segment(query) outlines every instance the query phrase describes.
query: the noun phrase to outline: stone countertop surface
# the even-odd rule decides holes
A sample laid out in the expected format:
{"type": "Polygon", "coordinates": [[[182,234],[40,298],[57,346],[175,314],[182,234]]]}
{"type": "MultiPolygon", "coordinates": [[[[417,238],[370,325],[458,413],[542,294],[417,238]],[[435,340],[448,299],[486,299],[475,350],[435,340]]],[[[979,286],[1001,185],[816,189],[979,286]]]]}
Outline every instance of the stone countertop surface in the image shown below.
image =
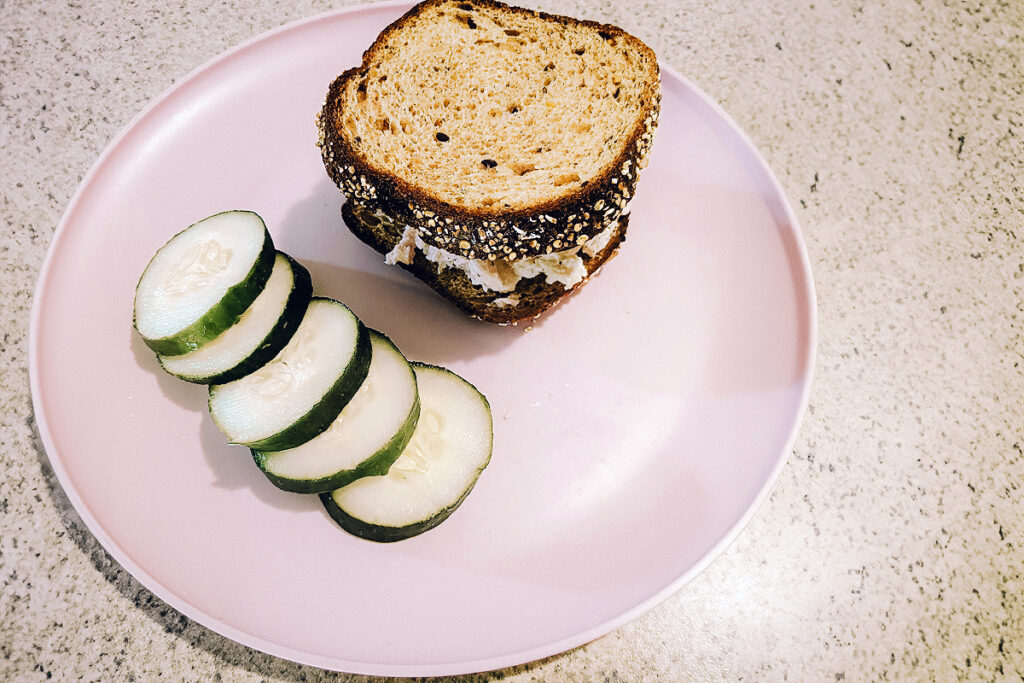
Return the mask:
{"type": "MultiPolygon", "coordinates": [[[[657,607],[603,638],[559,656],[465,680],[1019,680],[1024,677],[1024,103],[1024,4],[1013,2],[807,0],[690,2],[532,1],[527,5],[621,25],[646,40],[660,56],[719,102],[749,135],[780,179],[800,221],[816,283],[819,317],[818,360],[808,414],[772,493],[734,543],[700,575],[657,607]]],[[[0,350],[0,680],[143,680],[317,681],[349,678],[263,654],[228,640],[174,611],[123,570],[92,537],[57,482],[36,430],[28,381],[28,327],[34,287],[53,232],[79,182],[108,142],[142,107],[192,70],[235,44],[279,25],[340,6],[320,1],[127,3],[0,1],[0,253],[3,341],[0,350]]]]}

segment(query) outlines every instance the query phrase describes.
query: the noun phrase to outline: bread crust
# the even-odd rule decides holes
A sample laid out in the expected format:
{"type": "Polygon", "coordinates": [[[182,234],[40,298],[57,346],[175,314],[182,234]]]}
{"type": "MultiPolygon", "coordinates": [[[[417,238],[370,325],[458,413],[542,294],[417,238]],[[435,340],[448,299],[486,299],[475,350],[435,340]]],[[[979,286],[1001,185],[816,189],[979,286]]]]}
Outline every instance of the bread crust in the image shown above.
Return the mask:
{"type": "MultiPolygon", "coordinates": [[[[412,263],[397,263],[414,275],[463,312],[486,322],[505,324],[534,319],[576,289],[584,285],[616,252],[625,239],[629,216],[624,213],[618,220],[618,225],[605,247],[593,256],[580,255],[588,274],[582,281],[568,289],[560,283],[548,283],[543,275],[520,280],[513,292],[494,292],[473,284],[462,270],[455,268],[439,269],[438,264],[427,259],[420,250],[415,251],[412,263]],[[515,297],[517,303],[501,305],[500,300],[515,297]]],[[[401,239],[404,228],[402,224],[379,221],[374,225],[362,219],[367,213],[372,214],[381,208],[350,199],[342,206],[342,216],[350,231],[363,242],[383,255],[389,253],[401,239]]]]}
{"type": "MultiPolygon", "coordinates": [[[[429,7],[446,4],[449,0],[425,0],[385,29],[364,53],[361,65],[345,71],[331,83],[318,119],[319,145],[327,174],[349,198],[378,205],[381,210],[401,221],[416,226],[424,242],[469,259],[513,260],[567,249],[598,233],[621,215],[635,191],[637,179],[652,143],[660,109],[659,78],[652,79],[642,97],[643,107],[641,121],[630,131],[620,153],[583,187],[570,189],[556,199],[521,208],[461,207],[442,200],[425,188],[414,186],[396,175],[373,166],[347,138],[341,125],[344,113],[341,94],[350,80],[363,74],[378,56],[378,51],[392,33],[399,31],[415,16],[429,7]]],[[[573,27],[583,27],[627,41],[634,49],[644,52],[657,71],[656,55],[641,41],[615,26],[508,6],[494,0],[465,0],[464,5],[520,14],[573,27]]]]}

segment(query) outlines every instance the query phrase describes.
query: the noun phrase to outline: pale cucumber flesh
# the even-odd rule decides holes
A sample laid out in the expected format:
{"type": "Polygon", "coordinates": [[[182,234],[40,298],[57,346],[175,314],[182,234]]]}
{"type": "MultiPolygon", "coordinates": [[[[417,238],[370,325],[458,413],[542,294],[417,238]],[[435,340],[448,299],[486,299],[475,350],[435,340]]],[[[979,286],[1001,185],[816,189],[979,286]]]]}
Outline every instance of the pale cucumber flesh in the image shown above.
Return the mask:
{"type": "Polygon", "coordinates": [[[272,240],[261,218],[255,213],[244,211],[229,211],[208,217],[179,233],[158,250],[143,272],[136,290],[134,313],[134,324],[146,344],[159,354],[167,356],[184,354],[195,350],[210,342],[235,323],[263,290],[274,265],[275,253],[272,240]]]}
{"type": "Polygon", "coordinates": [[[160,356],[159,361],[164,370],[184,380],[199,383],[227,383],[256,370],[274,357],[290,339],[302,318],[312,294],[311,278],[307,270],[285,254],[278,251],[273,271],[262,292],[236,323],[210,342],[195,351],[175,356],[160,356]]]}
{"type": "Polygon", "coordinates": [[[365,477],[321,497],[328,512],[344,529],[360,537],[381,542],[395,541],[410,537],[432,528],[448,517],[463,501],[490,460],[493,434],[492,418],[487,400],[467,381],[445,369],[414,363],[420,395],[421,415],[410,442],[385,475],[365,477]]]}
{"type": "Polygon", "coordinates": [[[209,409],[214,422],[231,442],[259,450],[283,450],[300,445],[328,427],[356,392],[366,375],[370,364],[371,350],[368,331],[349,309],[339,302],[324,298],[313,298],[302,320],[286,346],[268,363],[256,371],[230,383],[210,386],[209,409]]]}
{"type": "Polygon", "coordinates": [[[384,474],[406,446],[414,430],[420,411],[416,377],[411,365],[388,338],[371,329],[370,336],[372,355],[368,373],[360,388],[327,430],[295,448],[282,451],[253,451],[253,457],[259,467],[276,486],[286,490],[305,493],[320,493],[338,488],[363,476],[384,474]]]}

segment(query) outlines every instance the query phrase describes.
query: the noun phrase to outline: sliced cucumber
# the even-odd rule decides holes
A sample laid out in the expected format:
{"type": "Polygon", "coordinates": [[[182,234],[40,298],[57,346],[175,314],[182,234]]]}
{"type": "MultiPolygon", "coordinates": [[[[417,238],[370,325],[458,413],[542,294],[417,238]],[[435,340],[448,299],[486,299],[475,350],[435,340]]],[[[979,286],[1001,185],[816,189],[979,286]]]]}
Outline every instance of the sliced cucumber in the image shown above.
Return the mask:
{"type": "Polygon", "coordinates": [[[152,258],[142,275],[136,290],[134,317],[135,327],[150,348],[164,356],[181,355],[200,348],[234,325],[262,291],[271,273],[275,259],[273,242],[262,219],[257,214],[246,211],[228,211],[205,218],[171,238],[152,258]]]}
{"type": "Polygon", "coordinates": [[[420,414],[420,407],[415,373],[407,360],[389,339],[376,331],[370,330],[372,357],[367,376],[354,397],[344,408],[328,429],[305,443],[289,450],[272,452],[253,450],[254,460],[272,483],[285,490],[303,493],[319,493],[336,489],[364,476],[386,474],[392,464],[408,444],[420,414]]]}
{"type": "Polygon", "coordinates": [[[175,356],[159,356],[159,362],[166,371],[186,381],[195,383],[216,384],[231,382],[256,370],[275,357],[288,342],[301,321],[312,295],[312,285],[308,270],[283,253],[278,252],[272,273],[262,292],[238,321],[215,339],[192,352],[175,356]]]}
{"type": "Polygon", "coordinates": [[[473,385],[447,369],[413,362],[421,401],[421,416],[409,444],[385,475],[364,477],[330,493],[321,494],[321,499],[331,517],[346,531],[366,539],[381,542],[397,541],[417,535],[440,524],[461,504],[490,460],[493,436],[492,418],[488,401],[473,385]]]}
{"type": "Polygon", "coordinates": [[[259,450],[284,450],[300,445],[325,430],[334,420],[356,392],[366,376],[371,358],[371,347],[367,329],[345,305],[328,298],[312,298],[299,326],[285,347],[268,363],[258,370],[230,383],[211,385],[209,395],[209,409],[214,422],[231,442],[259,450]]]}

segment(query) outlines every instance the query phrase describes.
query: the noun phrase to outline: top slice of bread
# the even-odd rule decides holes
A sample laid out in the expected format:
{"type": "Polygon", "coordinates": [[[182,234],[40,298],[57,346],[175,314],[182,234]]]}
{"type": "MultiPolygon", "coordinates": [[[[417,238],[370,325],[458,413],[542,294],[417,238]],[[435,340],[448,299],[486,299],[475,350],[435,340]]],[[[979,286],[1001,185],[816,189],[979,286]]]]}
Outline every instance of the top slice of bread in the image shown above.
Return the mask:
{"type": "Polygon", "coordinates": [[[641,41],[616,27],[515,8],[490,0],[426,0],[385,29],[365,53],[362,64],[343,73],[331,86],[319,122],[324,163],[333,179],[350,196],[379,203],[391,213],[419,226],[424,241],[468,258],[513,259],[575,247],[616,219],[632,196],[638,171],[651,144],[660,101],[659,70],[654,53],[641,41]]]}

